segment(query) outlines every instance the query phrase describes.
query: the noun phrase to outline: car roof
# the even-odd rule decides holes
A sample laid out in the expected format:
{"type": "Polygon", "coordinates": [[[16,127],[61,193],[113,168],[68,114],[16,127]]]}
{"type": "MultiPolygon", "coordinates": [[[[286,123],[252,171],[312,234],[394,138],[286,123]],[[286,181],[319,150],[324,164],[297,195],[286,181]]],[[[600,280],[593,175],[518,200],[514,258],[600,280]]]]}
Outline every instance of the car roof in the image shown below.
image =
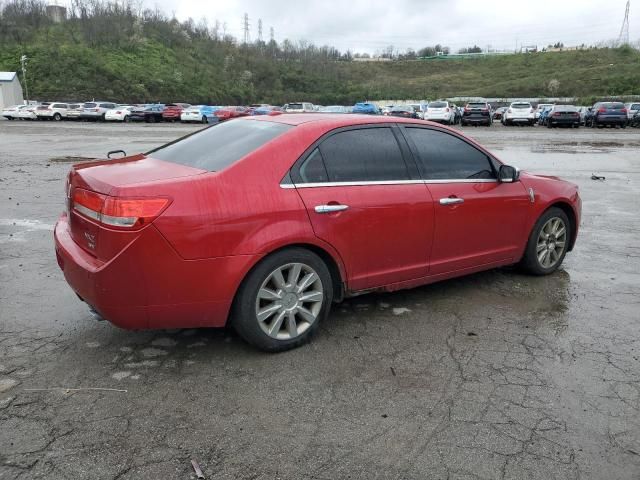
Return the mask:
{"type": "Polygon", "coordinates": [[[361,125],[372,124],[405,123],[428,125],[443,127],[436,123],[422,120],[412,119],[406,119],[398,117],[391,118],[384,116],[379,116],[352,114],[345,114],[307,113],[305,114],[289,114],[270,117],[247,117],[233,121],[265,121],[290,125],[294,126],[313,123],[319,126],[329,128],[336,128],[361,125]]]}

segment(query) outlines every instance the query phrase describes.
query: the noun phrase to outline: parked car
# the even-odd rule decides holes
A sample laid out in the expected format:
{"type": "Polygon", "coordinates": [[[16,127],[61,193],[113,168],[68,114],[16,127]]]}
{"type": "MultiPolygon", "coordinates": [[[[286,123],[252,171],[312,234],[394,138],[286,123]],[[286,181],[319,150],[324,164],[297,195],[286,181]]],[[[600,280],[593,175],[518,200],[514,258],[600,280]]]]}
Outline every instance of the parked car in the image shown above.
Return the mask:
{"type": "Polygon", "coordinates": [[[85,120],[100,121],[104,121],[106,112],[117,107],[117,104],[111,102],[97,101],[93,101],[84,103],[82,112],[80,115],[80,119],[85,120]]]}
{"type": "Polygon", "coordinates": [[[503,123],[508,126],[516,124],[523,125],[523,124],[534,125],[535,121],[535,116],[533,106],[528,102],[513,102],[509,107],[503,116],[503,123]]]}
{"type": "Polygon", "coordinates": [[[640,111],[636,111],[633,118],[631,119],[629,124],[630,126],[635,128],[640,127],[640,111]]]}
{"type": "Polygon", "coordinates": [[[356,114],[379,115],[381,112],[378,106],[372,103],[366,102],[360,102],[356,103],[352,109],[352,113],[356,114]]]}
{"type": "Polygon", "coordinates": [[[426,120],[452,125],[454,124],[456,116],[454,111],[452,107],[448,101],[435,101],[429,103],[427,109],[425,113],[424,118],[426,120]]]}
{"type": "Polygon", "coordinates": [[[460,125],[465,126],[470,124],[476,126],[479,124],[488,126],[492,126],[492,117],[491,106],[486,102],[469,102],[464,108],[460,125]]]}
{"type": "Polygon", "coordinates": [[[66,118],[69,107],[68,103],[61,103],[51,102],[53,103],[43,104],[38,106],[35,111],[36,115],[39,120],[51,120],[60,121],[66,118]]]}
{"type": "Polygon", "coordinates": [[[537,123],[542,126],[546,126],[547,124],[548,115],[553,107],[547,106],[542,109],[537,120],[537,123]]]}
{"type": "Polygon", "coordinates": [[[82,114],[84,110],[84,104],[82,103],[75,103],[73,104],[69,104],[69,109],[67,110],[67,114],[66,119],[69,120],[78,120],[82,114]]]}
{"type": "Polygon", "coordinates": [[[493,120],[501,120],[504,113],[506,112],[507,108],[508,107],[499,107],[493,112],[492,116],[493,120]]]}
{"type": "Polygon", "coordinates": [[[131,115],[132,111],[135,106],[131,105],[120,105],[114,109],[108,110],[105,114],[105,121],[119,121],[127,123],[131,120],[131,115]]]}
{"type": "Polygon", "coordinates": [[[156,103],[154,104],[147,104],[136,106],[131,109],[130,116],[130,121],[143,121],[147,123],[155,123],[163,121],[163,113],[165,108],[165,104],[156,103]]]}
{"type": "Polygon", "coordinates": [[[201,105],[192,106],[183,110],[180,117],[181,122],[188,123],[188,122],[209,123],[216,123],[220,120],[215,115],[215,113],[220,107],[201,105]]]}
{"type": "Polygon", "coordinates": [[[426,110],[427,106],[427,104],[419,103],[417,104],[409,104],[414,110],[417,116],[416,118],[424,119],[424,114],[426,110]]]}
{"type": "Polygon", "coordinates": [[[520,172],[459,132],[410,119],[394,118],[395,127],[386,126],[387,117],[309,115],[295,117],[285,116],[243,118],[200,131],[149,152],[122,159],[74,166],[67,177],[67,207],[54,228],[56,258],[68,284],[98,315],[126,329],[220,327],[230,323],[249,343],[268,351],[288,350],[306,342],[326,317],[333,302],[362,292],[399,290],[515,263],[536,275],[545,275],[556,271],[575,244],[581,217],[581,202],[576,185],[557,178],[520,172]]]}
{"type": "Polygon", "coordinates": [[[37,120],[36,110],[37,106],[38,105],[27,105],[25,108],[21,109],[18,113],[18,118],[22,120],[37,120]]]}
{"type": "Polygon", "coordinates": [[[541,112],[547,108],[550,108],[554,106],[554,104],[543,103],[539,103],[541,104],[538,104],[534,112],[534,117],[537,121],[539,119],[541,112]]]}
{"type": "Polygon", "coordinates": [[[10,106],[5,108],[2,112],[1,115],[8,120],[11,120],[18,119],[20,111],[28,107],[27,105],[13,105],[15,106],[10,106]]]}
{"type": "Polygon", "coordinates": [[[314,112],[314,105],[309,102],[299,102],[297,103],[290,103],[285,105],[284,110],[287,113],[310,113],[314,112]]]}
{"type": "Polygon", "coordinates": [[[215,115],[218,119],[221,122],[232,119],[247,116],[249,115],[249,111],[246,107],[238,106],[227,106],[216,110],[215,115]]]}
{"type": "Polygon", "coordinates": [[[417,114],[413,107],[409,105],[395,105],[390,111],[388,115],[390,116],[408,118],[418,118],[417,114]]]}
{"type": "Polygon", "coordinates": [[[169,103],[171,104],[166,104],[164,109],[162,113],[162,117],[163,121],[175,122],[180,120],[182,111],[185,109],[190,107],[191,105],[187,103],[169,103]]]}
{"type": "Polygon", "coordinates": [[[322,107],[319,111],[319,113],[336,113],[341,114],[350,113],[351,109],[347,107],[339,105],[334,105],[332,106],[326,106],[322,107]]]}
{"type": "Polygon", "coordinates": [[[589,108],[585,106],[581,106],[577,108],[580,115],[580,121],[581,125],[585,125],[587,115],[588,115],[589,108]]]}
{"type": "Polygon", "coordinates": [[[265,106],[261,106],[254,109],[252,113],[252,115],[278,115],[283,113],[282,109],[281,107],[266,105],[265,106]]]}
{"type": "Polygon", "coordinates": [[[625,128],[628,122],[627,110],[622,102],[598,102],[591,108],[591,114],[588,118],[590,127],[596,128],[607,126],[607,125],[625,128]]]}
{"type": "Polygon", "coordinates": [[[575,128],[579,128],[580,124],[580,114],[576,106],[570,105],[554,105],[550,110],[547,116],[546,125],[550,128],[554,128],[560,126],[567,126],[575,128]]]}
{"type": "Polygon", "coordinates": [[[631,121],[634,117],[636,113],[640,111],[640,103],[628,103],[624,105],[627,110],[627,116],[629,121],[631,121]]]}

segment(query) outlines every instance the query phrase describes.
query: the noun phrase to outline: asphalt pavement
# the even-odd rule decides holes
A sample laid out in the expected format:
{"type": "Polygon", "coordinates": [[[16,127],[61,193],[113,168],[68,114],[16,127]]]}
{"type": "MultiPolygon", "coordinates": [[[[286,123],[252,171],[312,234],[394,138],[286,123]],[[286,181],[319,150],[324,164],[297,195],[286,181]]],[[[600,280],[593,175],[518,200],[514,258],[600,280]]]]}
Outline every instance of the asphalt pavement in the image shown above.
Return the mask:
{"type": "Polygon", "coordinates": [[[310,345],[282,354],[265,354],[252,349],[231,332],[214,329],[131,332],[94,320],[65,282],[54,255],[52,228],[64,205],[64,179],[73,157],[100,158],[115,148],[137,153],[196,130],[200,125],[133,125],[0,121],[0,479],[196,479],[191,460],[197,461],[207,479],[640,479],[640,130],[552,130],[536,127],[470,127],[463,129],[507,162],[530,171],[560,176],[579,185],[583,203],[583,221],[575,250],[567,255],[563,268],[549,277],[533,277],[505,268],[401,292],[360,296],[337,305],[310,345]],[[592,173],[606,178],[592,181],[592,173]]]}

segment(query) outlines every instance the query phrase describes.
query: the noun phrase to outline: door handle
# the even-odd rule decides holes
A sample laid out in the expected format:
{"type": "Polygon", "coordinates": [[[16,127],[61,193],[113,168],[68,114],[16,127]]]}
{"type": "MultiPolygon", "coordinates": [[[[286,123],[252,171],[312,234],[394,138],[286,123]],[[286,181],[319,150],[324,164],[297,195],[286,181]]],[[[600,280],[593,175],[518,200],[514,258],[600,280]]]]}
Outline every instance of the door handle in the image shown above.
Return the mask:
{"type": "Polygon", "coordinates": [[[464,203],[464,199],[455,197],[448,197],[446,198],[441,198],[439,201],[440,204],[446,206],[460,204],[464,203]]]}
{"type": "Polygon", "coordinates": [[[348,209],[350,207],[346,205],[336,204],[329,204],[327,205],[321,205],[315,206],[315,212],[319,214],[331,213],[343,211],[348,209]]]}

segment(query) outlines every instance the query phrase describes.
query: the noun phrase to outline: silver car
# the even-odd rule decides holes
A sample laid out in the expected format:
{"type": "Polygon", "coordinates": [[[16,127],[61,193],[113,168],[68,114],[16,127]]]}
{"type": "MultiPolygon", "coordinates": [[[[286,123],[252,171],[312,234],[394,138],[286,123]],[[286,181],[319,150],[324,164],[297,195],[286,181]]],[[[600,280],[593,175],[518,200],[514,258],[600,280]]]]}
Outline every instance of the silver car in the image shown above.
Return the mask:
{"type": "Polygon", "coordinates": [[[640,111],[640,103],[628,103],[624,105],[627,111],[627,117],[629,120],[633,119],[634,115],[638,112],[640,111]]]}
{"type": "Polygon", "coordinates": [[[93,101],[84,103],[82,112],[80,115],[80,119],[87,120],[104,121],[106,112],[117,107],[118,105],[112,102],[97,101],[93,101]]]}

